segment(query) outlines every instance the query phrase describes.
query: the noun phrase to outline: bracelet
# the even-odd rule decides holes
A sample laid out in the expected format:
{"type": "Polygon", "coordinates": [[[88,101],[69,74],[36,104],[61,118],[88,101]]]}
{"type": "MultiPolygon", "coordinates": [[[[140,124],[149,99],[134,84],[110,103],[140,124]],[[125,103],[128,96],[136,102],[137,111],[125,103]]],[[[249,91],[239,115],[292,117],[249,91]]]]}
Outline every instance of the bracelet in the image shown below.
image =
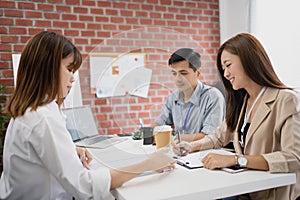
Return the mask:
{"type": "Polygon", "coordinates": [[[235,154],[235,166],[239,166],[238,161],[238,154],[235,154]]]}

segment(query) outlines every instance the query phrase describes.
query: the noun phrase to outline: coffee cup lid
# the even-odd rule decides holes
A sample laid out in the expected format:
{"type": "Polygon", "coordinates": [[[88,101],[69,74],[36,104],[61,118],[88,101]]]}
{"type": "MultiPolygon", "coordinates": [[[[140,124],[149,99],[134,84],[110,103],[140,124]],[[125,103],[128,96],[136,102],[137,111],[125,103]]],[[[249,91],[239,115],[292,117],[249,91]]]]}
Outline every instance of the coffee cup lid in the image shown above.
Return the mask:
{"type": "Polygon", "coordinates": [[[161,125],[163,126],[158,126],[154,127],[154,131],[153,129],[154,132],[159,132],[172,131],[172,130],[171,126],[167,125],[161,125]]]}

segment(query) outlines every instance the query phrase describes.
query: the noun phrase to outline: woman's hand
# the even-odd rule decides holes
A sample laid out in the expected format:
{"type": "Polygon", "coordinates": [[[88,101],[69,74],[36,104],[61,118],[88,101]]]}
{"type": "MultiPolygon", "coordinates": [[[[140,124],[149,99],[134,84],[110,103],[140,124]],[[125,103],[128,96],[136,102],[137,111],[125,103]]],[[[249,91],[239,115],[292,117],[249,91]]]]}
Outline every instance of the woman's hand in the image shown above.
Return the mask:
{"type": "Polygon", "coordinates": [[[214,169],[226,167],[233,166],[235,165],[235,156],[233,155],[227,155],[215,154],[211,153],[207,155],[202,159],[203,166],[206,168],[210,169],[214,169]]]}
{"type": "Polygon", "coordinates": [[[82,147],[76,147],[76,150],[79,157],[84,167],[87,167],[85,168],[90,169],[89,164],[92,160],[92,156],[91,155],[87,149],[82,147]]]}
{"type": "Polygon", "coordinates": [[[171,170],[175,168],[175,164],[176,160],[175,160],[171,157],[170,150],[169,148],[162,148],[152,154],[151,155],[147,161],[149,162],[147,162],[149,169],[150,170],[154,170],[158,172],[160,172],[166,170],[171,170]]]}

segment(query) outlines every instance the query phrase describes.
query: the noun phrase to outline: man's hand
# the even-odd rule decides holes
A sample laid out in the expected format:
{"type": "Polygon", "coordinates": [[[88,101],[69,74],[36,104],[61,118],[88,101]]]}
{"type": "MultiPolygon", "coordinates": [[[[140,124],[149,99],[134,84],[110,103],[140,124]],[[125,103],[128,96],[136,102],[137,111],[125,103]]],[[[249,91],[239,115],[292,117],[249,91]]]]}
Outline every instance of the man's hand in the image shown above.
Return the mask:
{"type": "Polygon", "coordinates": [[[191,148],[191,144],[187,142],[183,141],[181,142],[176,144],[176,142],[173,146],[173,150],[175,154],[180,156],[184,156],[190,153],[192,149],[191,148]]]}

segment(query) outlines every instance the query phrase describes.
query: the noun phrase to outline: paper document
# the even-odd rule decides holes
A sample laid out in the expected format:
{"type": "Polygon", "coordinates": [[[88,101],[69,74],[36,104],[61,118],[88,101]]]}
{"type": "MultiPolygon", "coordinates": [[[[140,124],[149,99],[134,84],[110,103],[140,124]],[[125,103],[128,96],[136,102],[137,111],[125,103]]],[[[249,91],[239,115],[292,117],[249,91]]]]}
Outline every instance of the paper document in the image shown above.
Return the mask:
{"type": "Polygon", "coordinates": [[[206,150],[193,153],[187,155],[182,157],[179,157],[177,160],[177,164],[181,165],[190,169],[200,168],[203,167],[203,163],[201,161],[207,154],[212,153],[226,155],[234,155],[234,153],[221,149],[208,149],[210,150],[206,150]]]}

